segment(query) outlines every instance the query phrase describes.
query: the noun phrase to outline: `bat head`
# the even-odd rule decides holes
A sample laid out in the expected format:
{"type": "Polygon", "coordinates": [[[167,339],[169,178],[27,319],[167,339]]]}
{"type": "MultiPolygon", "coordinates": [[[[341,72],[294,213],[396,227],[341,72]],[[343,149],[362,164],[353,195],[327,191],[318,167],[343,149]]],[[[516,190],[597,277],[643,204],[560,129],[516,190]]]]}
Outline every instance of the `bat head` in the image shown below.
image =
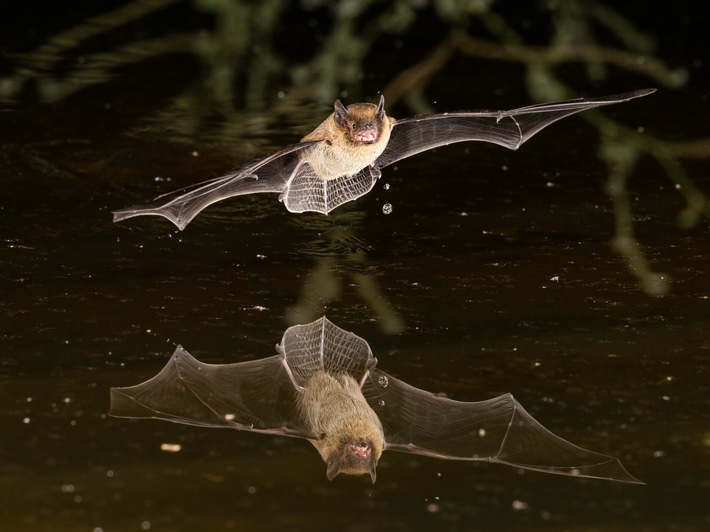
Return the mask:
{"type": "Polygon", "coordinates": [[[377,106],[370,103],[357,103],[349,105],[347,108],[338,100],[335,101],[333,119],[336,125],[344,132],[347,139],[356,144],[372,144],[378,141],[382,132],[383,127],[386,122],[386,115],[384,109],[384,98],[382,95],[377,106]]]}
{"type": "Polygon", "coordinates": [[[366,441],[359,441],[351,440],[346,442],[343,446],[335,450],[326,460],[327,468],[326,475],[329,481],[340,473],[354,475],[369,474],[373,484],[376,482],[376,468],[379,456],[377,452],[373,450],[373,445],[366,441]]]}

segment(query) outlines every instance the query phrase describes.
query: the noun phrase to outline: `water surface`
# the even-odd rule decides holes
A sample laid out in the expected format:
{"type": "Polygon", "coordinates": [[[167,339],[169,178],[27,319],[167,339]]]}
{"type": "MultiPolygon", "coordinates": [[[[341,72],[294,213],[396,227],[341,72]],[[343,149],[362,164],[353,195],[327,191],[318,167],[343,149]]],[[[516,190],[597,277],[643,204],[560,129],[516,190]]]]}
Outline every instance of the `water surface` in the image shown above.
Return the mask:
{"type": "MultiPolygon", "coordinates": [[[[700,530],[710,525],[710,453],[708,219],[685,231],[675,223],[684,201],[657,163],[642,157],[628,186],[635,233],[662,296],[642,289],[639,267],[612,249],[617,213],[605,189],[608,168],[597,157],[597,134],[576,117],[554,125],[516,153],[482,144],[457,145],[418,156],[388,170],[370,194],[328,216],[288,213],[272,195],[235,198],[207,209],[181,233],[163,218],[143,217],[112,225],[110,211],[222,173],[247,158],[294,141],[323,119],[322,107],[263,118],[268,122],[251,133],[248,122],[237,120],[230,132],[191,138],[177,126],[160,134],[167,122],[144,120],[146,108],[166,102],[165,82],[137,97],[120,86],[87,91],[57,103],[15,102],[0,113],[2,332],[5,350],[0,363],[2,444],[1,511],[8,530],[335,530],[700,530]],[[203,361],[225,363],[270,356],[286,327],[322,316],[368,340],[382,369],[416,386],[463,400],[481,400],[510,391],[545,427],[583,447],[618,456],[631,473],[648,483],[640,486],[523,472],[497,465],[443,461],[391,452],[382,457],[375,486],[365,478],[325,479],[325,466],[307,441],[107,417],[109,387],[138,384],[161,370],[178,342],[203,361]],[[180,443],[180,453],[161,452],[161,443],[180,443]]],[[[622,123],[663,137],[665,124],[696,126],[691,106],[669,112],[674,96],[661,94],[608,111],[622,123]]],[[[701,191],[710,192],[706,163],[689,161],[686,168],[701,191]]],[[[493,93],[471,94],[473,108],[493,93]]]]}

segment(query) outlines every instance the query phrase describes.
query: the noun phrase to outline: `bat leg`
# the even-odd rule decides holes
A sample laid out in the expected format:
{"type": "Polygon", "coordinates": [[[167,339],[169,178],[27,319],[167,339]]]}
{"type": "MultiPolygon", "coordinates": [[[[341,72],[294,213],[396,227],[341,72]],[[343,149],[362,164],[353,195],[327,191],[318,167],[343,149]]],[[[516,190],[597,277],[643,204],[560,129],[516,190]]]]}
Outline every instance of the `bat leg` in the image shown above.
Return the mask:
{"type": "Polygon", "coordinates": [[[285,183],[283,191],[278,195],[278,200],[283,203],[288,194],[292,183],[294,179],[299,173],[305,163],[303,160],[299,160],[298,164],[296,166],[285,183]]]}
{"type": "Polygon", "coordinates": [[[378,167],[374,165],[370,165],[369,167],[370,173],[373,179],[373,181],[379,180],[381,178],[382,174],[381,169],[378,167]]]}
{"type": "Polygon", "coordinates": [[[283,351],[280,345],[277,345],[277,349],[282,355],[282,364],[285,369],[290,380],[296,390],[300,392],[304,390],[303,386],[299,384],[289,365],[287,360],[285,356],[283,356],[283,351]]]}
{"type": "Polygon", "coordinates": [[[362,389],[363,386],[366,379],[368,378],[369,374],[369,369],[365,371],[362,377],[359,381],[358,383],[360,388],[362,389]]]}

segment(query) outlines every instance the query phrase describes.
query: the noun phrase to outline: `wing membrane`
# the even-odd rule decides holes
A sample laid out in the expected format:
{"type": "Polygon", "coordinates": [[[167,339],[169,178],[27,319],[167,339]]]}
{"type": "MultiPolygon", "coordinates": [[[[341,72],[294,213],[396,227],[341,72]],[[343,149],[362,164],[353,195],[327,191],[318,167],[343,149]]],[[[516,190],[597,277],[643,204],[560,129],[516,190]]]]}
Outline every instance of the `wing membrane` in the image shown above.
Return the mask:
{"type": "Polygon", "coordinates": [[[395,162],[427,150],[457,142],[470,141],[481,141],[493,143],[514,150],[537,133],[549,125],[563,118],[588,109],[624,102],[653,93],[656,89],[646,89],[626,93],[595,98],[577,99],[554,103],[538,104],[507,111],[460,112],[426,115],[399,120],[394,125],[388,146],[374,164],[377,168],[382,168],[395,162]]]}
{"type": "Polygon", "coordinates": [[[363,387],[365,397],[382,422],[387,443],[386,449],[426,455],[447,459],[489,461],[547,473],[605,479],[633,483],[640,483],[625,470],[618,459],[581,448],[553,434],[533,418],[512,395],[508,394],[481,402],[461,402],[438,396],[411,386],[377,369],[372,369],[363,387]]]}
{"type": "Polygon", "coordinates": [[[109,414],[115,417],[160,419],[185,424],[271,433],[293,436],[307,437],[293,413],[296,392],[285,368],[281,354],[264,359],[223,365],[204,364],[193,357],[185,350],[179,346],[161,372],[149,380],[136,386],[111,389],[111,408],[109,414]]]}
{"type": "Polygon", "coordinates": [[[199,213],[213,203],[235,196],[259,193],[282,193],[300,165],[301,160],[298,152],[319,141],[309,141],[290,145],[270,155],[250,161],[232,173],[160,196],[150,203],[118,210],[113,212],[113,221],[117,222],[132,217],[146,215],[155,215],[162,216],[174,223],[181,231],[199,213]]]}

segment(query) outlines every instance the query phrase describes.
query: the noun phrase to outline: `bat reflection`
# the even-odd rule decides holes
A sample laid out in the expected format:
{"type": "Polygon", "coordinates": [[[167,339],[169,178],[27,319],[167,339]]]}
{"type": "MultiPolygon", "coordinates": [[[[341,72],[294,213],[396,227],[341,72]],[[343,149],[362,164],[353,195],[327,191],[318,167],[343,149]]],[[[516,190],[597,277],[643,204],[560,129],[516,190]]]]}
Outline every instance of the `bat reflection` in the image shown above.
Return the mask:
{"type": "Polygon", "coordinates": [[[289,211],[298,213],[309,211],[326,214],[344,203],[357,199],[370,191],[381,175],[382,168],[426,150],[462,141],[481,141],[493,143],[514,150],[544,128],[560,119],[588,109],[624,102],[653,93],[656,89],[644,89],[616,95],[535,105],[504,111],[464,111],[419,116],[397,120],[385,114],[383,96],[378,104],[356,103],[346,107],[336,100],[333,113],[312,132],[296,143],[266,156],[248,162],[229,174],[158,197],[151,203],[114,211],[114,222],[141,215],[156,215],[165,217],[182,230],[197,214],[210,205],[229,197],[257,193],[276,193],[289,211]]]}
{"type": "Polygon", "coordinates": [[[365,340],[336,326],[323,317],[314,322],[288,328],[277,346],[278,354],[268,358],[224,365],[204,364],[179,346],[159,375],[137,386],[111,389],[111,415],[117,417],[158,419],[198,426],[228,428],[308,439],[326,462],[328,480],[339,474],[368,474],[375,481],[377,463],[384,449],[448,459],[488,461],[546,473],[640,483],[626,471],[618,459],[581,448],[553,434],[539,423],[509,394],[478,402],[454,401],[411,386],[376,368],[376,360],[365,340]]]}

